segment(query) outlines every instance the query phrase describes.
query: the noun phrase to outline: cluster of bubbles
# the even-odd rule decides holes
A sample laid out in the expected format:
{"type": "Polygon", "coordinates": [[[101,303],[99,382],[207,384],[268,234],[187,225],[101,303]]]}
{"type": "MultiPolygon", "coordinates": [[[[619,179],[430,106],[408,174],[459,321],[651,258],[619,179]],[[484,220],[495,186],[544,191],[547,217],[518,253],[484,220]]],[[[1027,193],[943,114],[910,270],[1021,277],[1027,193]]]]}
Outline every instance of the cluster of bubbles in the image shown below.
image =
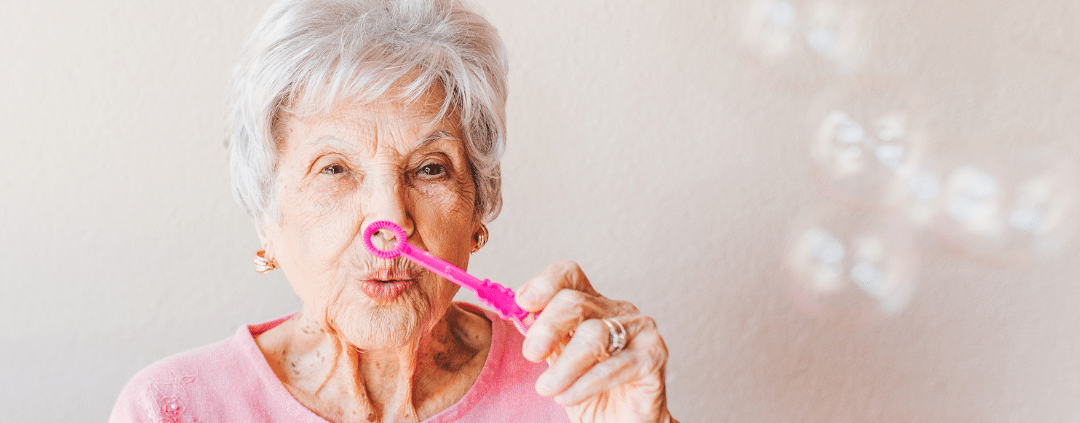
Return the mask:
{"type": "MultiPolygon", "coordinates": [[[[1080,212],[1077,208],[1077,165],[1066,155],[1055,154],[1050,148],[1022,147],[1014,150],[988,149],[952,158],[931,155],[928,147],[930,138],[913,117],[913,101],[898,101],[886,95],[869,99],[833,101],[813,114],[818,116],[817,130],[810,147],[814,171],[824,192],[838,202],[873,211],[903,213],[910,230],[925,230],[935,234],[959,250],[1004,262],[1021,262],[1053,256],[1075,232],[1080,212]]],[[[865,90],[881,94],[888,90],[865,90]]]]}
{"type": "Polygon", "coordinates": [[[922,115],[929,109],[920,96],[902,83],[859,75],[866,53],[865,11],[859,4],[834,0],[757,0],[748,7],[742,30],[742,49],[748,63],[781,86],[818,83],[809,115],[812,128],[808,149],[814,175],[832,210],[803,218],[793,233],[786,259],[791,295],[799,307],[811,314],[867,321],[901,312],[912,298],[917,253],[910,239],[928,237],[947,246],[947,250],[1002,263],[1025,263],[1054,256],[1078,232],[1080,210],[1078,162],[1048,148],[1056,141],[1022,133],[1012,137],[1000,134],[966,135],[966,140],[932,131],[922,115]],[[1023,146],[1012,152],[990,147],[946,154],[943,147],[952,144],[977,146],[1008,139],[1006,144],[1023,146]]]}
{"type": "MultiPolygon", "coordinates": [[[[1078,164],[1066,155],[1038,147],[1020,147],[1012,151],[992,148],[951,158],[934,155],[927,149],[931,137],[918,127],[911,127],[913,110],[901,108],[875,110],[864,103],[861,107],[830,107],[819,110],[817,128],[809,147],[816,180],[833,205],[861,216],[889,216],[891,230],[899,230],[911,236],[929,236],[960,255],[1006,265],[1027,263],[1055,257],[1075,235],[1080,224],[1080,205],[1078,164]]],[[[884,317],[903,311],[914,285],[911,266],[916,265],[912,243],[898,235],[884,236],[880,225],[849,234],[857,220],[839,220],[819,217],[800,224],[792,239],[787,262],[793,285],[792,294],[799,306],[815,315],[829,315],[821,310],[842,311],[843,316],[884,317]],[[862,310],[869,303],[877,307],[877,315],[862,310]],[[871,262],[859,257],[876,257],[871,262]],[[883,267],[872,263],[892,263],[883,267]]]]}
{"type": "Polygon", "coordinates": [[[790,285],[790,293],[800,308],[811,315],[841,321],[847,325],[861,325],[876,321],[878,317],[898,313],[908,304],[914,285],[910,233],[899,229],[895,216],[886,215],[880,216],[845,213],[841,210],[830,210],[805,220],[800,227],[804,228],[792,241],[787,257],[788,267],[794,283],[790,285]]]}
{"type": "MultiPolygon", "coordinates": [[[[888,208],[902,202],[907,195],[902,180],[914,177],[927,153],[927,137],[916,118],[917,100],[904,90],[879,83],[859,83],[840,89],[822,91],[810,114],[817,131],[811,139],[810,152],[816,176],[829,196],[835,200],[866,208],[888,208]],[[874,92],[873,96],[864,96],[864,92],[874,92]]],[[[924,195],[933,187],[918,187],[924,195]]]]}
{"type": "Polygon", "coordinates": [[[1076,202],[1077,165],[1065,156],[1057,156],[1050,150],[1026,149],[1014,151],[997,151],[993,157],[968,159],[955,165],[942,180],[940,198],[936,204],[938,212],[933,215],[930,228],[962,251],[1009,262],[1027,261],[1054,256],[1075,232],[1080,212],[1076,202]]]}
{"type": "Polygon", "coordinates": [[[864,20],[862,11],[854,7],[839,7],[833,3],[796,0],[757,0],[751,4],[742,28],[741,46],[747,61],[754,64],[765,75],[789,82],[811,82],[825,78],[835,73],[852,74],[862,66],[865,49],[861,35],[864,20]]]}

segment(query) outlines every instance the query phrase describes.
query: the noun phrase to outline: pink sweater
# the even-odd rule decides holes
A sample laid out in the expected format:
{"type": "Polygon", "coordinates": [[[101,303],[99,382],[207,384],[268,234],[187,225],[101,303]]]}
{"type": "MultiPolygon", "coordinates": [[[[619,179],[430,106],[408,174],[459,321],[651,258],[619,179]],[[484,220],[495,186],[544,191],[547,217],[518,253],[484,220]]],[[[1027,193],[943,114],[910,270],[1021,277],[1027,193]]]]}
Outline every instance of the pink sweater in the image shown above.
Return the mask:
{"type": "MultiPolygon", "coordinates": [[[[327,423],[324,419],[315,414],[294,399],[273,373],[254,340],[256,336],[276,326],[289,317],[284,317],[265,323],[243,326],[229,339],[167,358],[151,365],[137,374],[124,388],[111,414],[110,422],[188,423],[193,422],[298,422],[327,423]]],[[[460,304],[484,313],[492,323],[492,346],[478,379],[461,400],[424,422],[568,422],[566,411],[549,399],[540,397],[533,388],[534,382],[547,365],[531,363],[523,358],[520,351],[523,338],[510,324],[499,319],[495,313],[460,304]]]]}

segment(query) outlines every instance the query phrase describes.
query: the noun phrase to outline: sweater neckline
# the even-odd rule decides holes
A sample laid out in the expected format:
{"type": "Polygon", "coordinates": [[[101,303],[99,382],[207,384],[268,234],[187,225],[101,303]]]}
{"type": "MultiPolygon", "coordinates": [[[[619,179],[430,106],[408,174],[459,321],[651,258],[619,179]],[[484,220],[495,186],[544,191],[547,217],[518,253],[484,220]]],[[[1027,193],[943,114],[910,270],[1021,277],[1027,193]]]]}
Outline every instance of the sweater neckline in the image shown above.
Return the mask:
{"type": "MultiPolygon", "coordinates": [[[[510,327],[493,312],[469,303],[455,302],[459,307],[486,318],[491,324],[491,343],[487,357],[479,375],[465,395],[452,405],[422,422],[427,423],[451,422],[465,415],[485,396],[500,374],[506,352],[510,327]]],[[[298,313],[291,314],[265,322],[240,327],[234,337],[240,342],[245,357],[250,363],[268,396],[285,411],[302,421],[326,423],[327,421],[306,407],[291,395],[274,373],[262,352],[255,341],[255,337],[277,326],[298,313]]]]}

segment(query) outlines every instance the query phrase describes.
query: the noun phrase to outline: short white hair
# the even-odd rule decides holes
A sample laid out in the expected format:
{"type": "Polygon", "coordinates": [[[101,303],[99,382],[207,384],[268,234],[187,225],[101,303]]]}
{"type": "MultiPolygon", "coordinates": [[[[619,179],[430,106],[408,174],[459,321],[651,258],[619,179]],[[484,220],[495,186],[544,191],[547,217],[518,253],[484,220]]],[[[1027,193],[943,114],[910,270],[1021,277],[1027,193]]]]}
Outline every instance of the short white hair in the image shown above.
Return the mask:
{"type": "Polygon", "coordinates": [[[441,88],[445,94],[439,116],[458,116],[476,193],[476,215],[483,223],[495,219],[501,208],[500,160],[505,144],[505,107],[508,87],[506,49],[494,26],[457,0],[280,0],[271,6],[248,41],[232,81],[227,101],[228,118],[226,144],[230,152],[230,170],[234,196],[243,208],[259,225],[279,220],[279,208],[275,183],[279,140],[274,128],[284,112],[324,113],[344,101],[374,102],[392,89],[402,100],[415,101],[431,88],[441,88]]]}

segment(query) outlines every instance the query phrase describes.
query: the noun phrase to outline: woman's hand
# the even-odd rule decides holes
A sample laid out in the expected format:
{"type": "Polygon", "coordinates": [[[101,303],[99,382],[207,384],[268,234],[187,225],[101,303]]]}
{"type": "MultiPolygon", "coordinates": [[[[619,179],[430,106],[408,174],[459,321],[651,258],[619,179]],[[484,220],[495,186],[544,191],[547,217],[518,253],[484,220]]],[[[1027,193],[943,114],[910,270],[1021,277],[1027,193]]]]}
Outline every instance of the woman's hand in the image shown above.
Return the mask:
{"type": "Polygon", "coordinates": [[[609,299],[595,291],[578,265],[568,260],[554,264],[518,289],[516,298],[519,305],[528,312],[539,313],[529,330],[523,345],[523,355],[532,362],[548,361],[550,367],[537,379],[536,388],[540,395],[553,398],[557,403],[565,407],[571,420],[575,422],[674,422],[667,410],[664,372],[668,353],[653,319],[640,313],[637,308],[628,302],[609,299]],[[613,331],[601,319],[615,320],[625,328],[626,342],[624,349],[607,356],[613,331]]]}

